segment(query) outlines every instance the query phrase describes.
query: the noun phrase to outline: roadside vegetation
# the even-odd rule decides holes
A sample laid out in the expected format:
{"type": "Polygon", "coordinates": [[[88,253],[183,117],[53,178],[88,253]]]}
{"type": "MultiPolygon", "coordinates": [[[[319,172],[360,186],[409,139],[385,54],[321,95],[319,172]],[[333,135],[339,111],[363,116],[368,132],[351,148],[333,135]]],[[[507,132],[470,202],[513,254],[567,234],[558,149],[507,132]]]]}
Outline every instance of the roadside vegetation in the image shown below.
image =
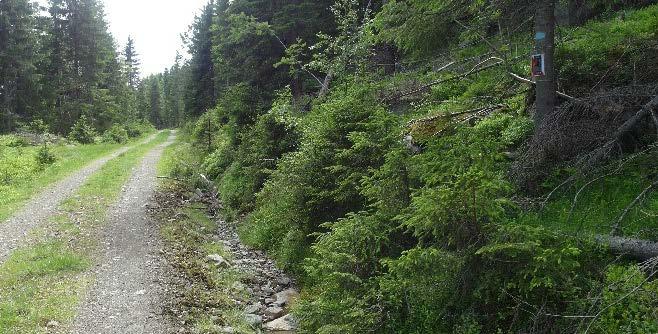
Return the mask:
{"type": "Polygon", "coordinates": [[[52,218],[52,224],[34,231],[29,237],[28,245],[14,252],[5,263],[0,265],[0,333],[38,333],[65,332],[76,313],[81,298],[93,280],[93,274],[89,270],[93,266],[99,245],[97,235],[105,220],[108,207],[118,199],[122,187],[132,174],[132,168],[138,164],[146,153],[156,146],[165,142],[169,135],[168,130],[160,133],[151,141],[140,144],[107,163],[82,186],[75,195],[64,202],[60,207],[61,213],[52,218]]]}
{"type": "Polygon", "coordinates": [[[657,59],[658,6],[647,1],[559,2],[556,34],[557,104],[544,121],[536,121],[535,86],[525,78],[530,71],[528,59],[533,51],[535,1],[468,2],[443,0],[317,1],[263,8],[251,0],[222,1],[206,6],[192,29],[190,72],[186,98],[187,111],[199,119],[184,126],[190,142],[175,177],[194,189],[202,187],[201,173],[215,181],[224,216],[238,225],[243,242],[265,250],[302,283],[302,297],[294,312],[302,333],[470,333],[561,332],[570,333],[653,332],[658,330],[656,260],[639,257],[605,242],[617,236],[656,245],[658,238],[658,194],[656,188],[656,125],[648,113],[621,136],[616,135],[638,111],[655,108],[658,72],[642,65],[657,59]]]}

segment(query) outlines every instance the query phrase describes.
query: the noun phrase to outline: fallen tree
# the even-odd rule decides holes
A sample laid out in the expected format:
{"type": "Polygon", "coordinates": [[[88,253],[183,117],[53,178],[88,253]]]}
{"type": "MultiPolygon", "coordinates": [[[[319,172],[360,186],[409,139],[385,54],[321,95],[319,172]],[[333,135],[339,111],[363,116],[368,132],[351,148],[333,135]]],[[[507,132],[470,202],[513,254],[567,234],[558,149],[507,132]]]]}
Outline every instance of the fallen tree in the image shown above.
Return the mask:
{"type": "Polygon", "coordinates": [[[640,261],[644,261],[658,257],[658,242],[646,240],[622,237],[618,236],[606,236],[600,235],[595,238],[597,242],[606,246],[609,247],[610,251],[616,254],[625,255],[640,261]]]}

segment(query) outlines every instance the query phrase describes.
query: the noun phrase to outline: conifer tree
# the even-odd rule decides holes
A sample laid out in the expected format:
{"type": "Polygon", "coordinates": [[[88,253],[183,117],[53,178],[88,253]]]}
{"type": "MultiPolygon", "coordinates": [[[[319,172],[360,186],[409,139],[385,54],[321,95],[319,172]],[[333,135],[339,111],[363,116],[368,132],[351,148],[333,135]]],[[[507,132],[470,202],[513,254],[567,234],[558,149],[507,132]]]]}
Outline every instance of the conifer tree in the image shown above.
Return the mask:
{"type": "Polygon", "coordinates": [[[138,88],[140,76],[140,72],[139,68],[141,64],[139,58],[139,56],[136,50],[133,38],[129,36],[127,43],[124,49],[124,63],[126,76],[128,80],[128,84],[134,91],[138,88]]]}
{"type": "Polygon", "coordinates": [[[150,81],[149,92],[149,121],[154,125],[159,128],[163,127],[162,120],[163,106],[161,90],[161,87],[158,76],[152,76],[149,81],[150,81]]]}
{"type": "Polygon", "coordinates": [[[186,108],[191,115],[197,116],[203,114],[205,111],[214,106],[216,99],[214,83],[215,72],[212,57],[212,48],[211,29],[213,21],[214,8],[214,0],[211,0],[204,8],[201,14],[196,18],[192,28],[192,34],[189,44],[189,52],[192,58],[190,62],[191,79],[187,88],[185,102],[186,108]]]}
{"type": "Polygon", "coordinates": [[[1,0],[0,5],[0,132],[11,131],[15,126],[16,121],[25,120],[31,116],[34,110],[37,90],[36,84],[35,61],[36,43],[34,9],[32,4],[26,0],[1,0]]]}

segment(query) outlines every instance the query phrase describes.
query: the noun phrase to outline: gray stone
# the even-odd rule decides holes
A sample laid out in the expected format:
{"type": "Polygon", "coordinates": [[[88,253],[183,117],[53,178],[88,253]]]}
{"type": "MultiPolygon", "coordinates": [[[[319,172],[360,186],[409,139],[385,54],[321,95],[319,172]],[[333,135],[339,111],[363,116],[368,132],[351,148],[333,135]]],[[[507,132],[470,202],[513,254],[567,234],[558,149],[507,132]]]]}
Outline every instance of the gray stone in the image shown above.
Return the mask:
{"type": "Polygon", "coordinates": [[[277,280],[277,284],[284,286],[287,286],[291,284],[291,282],[290,278],[286,277],[282,277],[278,279],[277,280]]]}
{"type": "Polygon", "coordinates": [[[46,326],[48,328],[52,328],[59,327],[60,325],[60,323],[58,321],[52,320],[48,322],[46,326]]]}
{"type": "Polygon", "coordinates": [[[252,314],[246,314],[245,316],[245,320],[251,327],[256,328],[260,327],[260,326],[262,323],[262,317],[258,315],[252,314]]]}
{"type": "Polygon", "coordinates": [[[265,330],[274,331],[295,331],[297,328],[297,322],[291,314],[289,314],[282,317],[269,322],[265,323],[263,327],[265,330]]]}
{"type": "Polygon", "coordinates": [[[223,333],[227,334],[231,334],[236,333],[236,331],[233,327],[227,326],[222,328],[221,328],[220,332],[223,333]]]}
{"type": "Polygon", "coordinates": [[[244,311],[248,314],[255,314],[260,311],[261,307],[261,305],[259,304],[251,304],[246,307],[244,311]]]}
{"type": "Polygon", "coordinates": [[[284,311],[282,308],[274,306],[267,308],[264,313],[268,318],[273,319],[281,317],[283,315],[284,311]]]}
{"type": "Polygon", "coordinates": [[[230,263],[221,256],[222,255],[216,254],[212,254],[207,256],[207,259],[213,262],[216,266],[226,268],[230,267],[230,263]]]}
{"type": "Polygon", "coordinates": [[[288,289],[283,291],[276,294],[275,297],[276,299],[275,304],[283,306],[285,305],[289,305],[299,298],[299,293],[294,289],[288,289]]]}

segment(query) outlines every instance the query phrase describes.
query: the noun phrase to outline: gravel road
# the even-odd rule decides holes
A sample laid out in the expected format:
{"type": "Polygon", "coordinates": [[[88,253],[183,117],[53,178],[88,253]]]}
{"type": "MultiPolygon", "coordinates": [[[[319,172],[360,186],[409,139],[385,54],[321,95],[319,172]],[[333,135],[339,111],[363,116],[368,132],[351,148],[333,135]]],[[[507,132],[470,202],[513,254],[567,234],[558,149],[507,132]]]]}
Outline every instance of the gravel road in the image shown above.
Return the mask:
{"type": "MultiPolygon", "coordinates": [[[[87,179],[109,161],[124,153],[130,149],[129,147],[124,147],[107,156],[94,161],[87,166],[49,187],[31,200],[17,213],[10,218],[5,222],[0,224],[0,263],[4,262],[11,252],[20,246],[28,234],[36,227],[47,222],[49,218],[55,215],[60,204],[67,198],[74,194],[87,179]]],[[[156,134],[155,134],[146,139],[146,141],[152,140],[156,134]]]]}
{"type": "Polygon", "coordinates": [[[73,327],[73,334],[138,334],[155,334],[172,333],[162,309],[166,292],[166,279],[169,266],[160,254],[162,248],[157,227],[148,218],[147,207],[156,187],[156,165],[165,147],[173,142],[175,135],[173,132],[167,142],[155,148],[147,154],[140,165],[136,167],[129,181],[124,187],[121,197],[108,211],[108,222],[101,233],[101,257],[94,271],[95,281],[80,308],[73,327]]]}

